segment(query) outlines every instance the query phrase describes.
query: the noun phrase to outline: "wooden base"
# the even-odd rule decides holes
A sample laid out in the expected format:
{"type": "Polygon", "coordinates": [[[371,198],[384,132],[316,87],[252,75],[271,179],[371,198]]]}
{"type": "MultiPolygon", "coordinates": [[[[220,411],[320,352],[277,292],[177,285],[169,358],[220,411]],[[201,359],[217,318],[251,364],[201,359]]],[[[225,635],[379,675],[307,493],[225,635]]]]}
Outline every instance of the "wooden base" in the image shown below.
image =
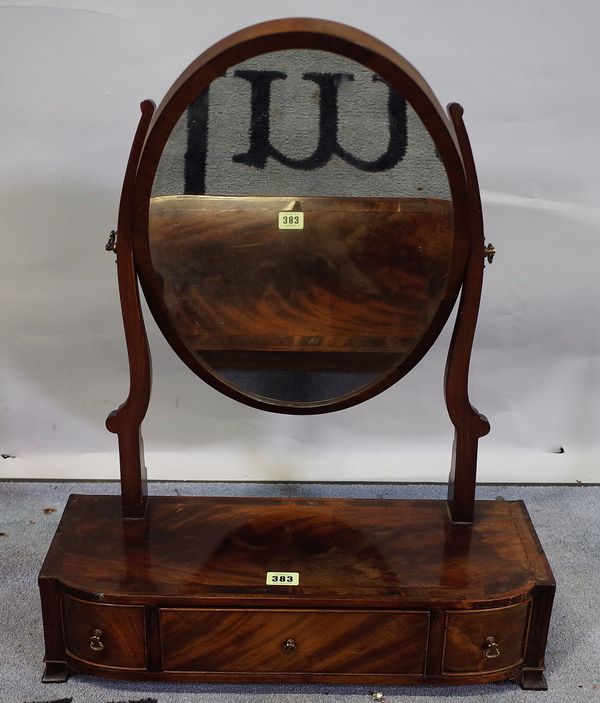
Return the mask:
{"type": "Polygon", "coordinates": [[[67,681],[68,677],[68,669],[65,662],[52,662],[46,661],[42,678],[42,683],[63,683],[67,681]]]}
{"type": "Polygon", "coordinates": [[[525,688],[541,688],[543,660],[555,582],[522,502],[477,501],[473,525],[452,524],[444,501],[254,499],[150,497],[144,520],[122,520],[120,497],[71,495],[40,575],[48,681],[65,680],[67,669],[114,678],[195,681],[257,681],[396,684],[456,684],[515,679],[525,688]],[[267,572],[299,573],[299,585],[288,585],[288,578],[268,585],[267,572]]]}
{"type": "Polygon", "coordinates": [[[523,669],[522,671],[516,680],[524,690],[537,690],[546,691],[548,688],[546,680],[542,669],[523,669]]]}

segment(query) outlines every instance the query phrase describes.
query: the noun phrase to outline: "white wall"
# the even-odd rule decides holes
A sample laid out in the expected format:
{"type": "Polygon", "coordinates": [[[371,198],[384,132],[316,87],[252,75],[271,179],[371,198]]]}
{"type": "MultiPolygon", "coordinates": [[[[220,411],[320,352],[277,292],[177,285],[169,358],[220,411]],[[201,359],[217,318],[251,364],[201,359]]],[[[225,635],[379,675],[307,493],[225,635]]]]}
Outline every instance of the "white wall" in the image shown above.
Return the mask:
{"type": "MultiPolygon", "coordinates": [[[[499,249],[494,265],[487,270],[471,380],[472,401],[490,418],[493,432],[480,443],[480,481],[600,481],[600,296],[598,292],[600,206],[598,81],[600,12],[597,0],[517,0],[291,1],[222,2],[190,0],[114,0],[46,2],[0,2],[0,142],[1,309],[0,382],[0,452],[17,456],[0,461],[0,477],[116,477],[116,438],[104,429],[104,417],[126,397],[128,378],[113,257],[102,250],[109,230],[115,226],[121,180],[143,97],[159,101],[177,75],[208,45],[246,24],[282,16],[320,16],[350,23],[385,40],[419,68],[444,104],[455,99],[463,104],[483,191],[487,236],[499,249]]],[[[449,333],[447,329],[424,361],[400,385],[359,407],[331,415],[300,418],[263,413],[234,403],[193,378],[148,319],[155,372],[154,394],[144,429],[150,475],[162,478],[242,478],[300,480],[446,480],[452,434],[443,403],[442,374],[449,333]]]]}

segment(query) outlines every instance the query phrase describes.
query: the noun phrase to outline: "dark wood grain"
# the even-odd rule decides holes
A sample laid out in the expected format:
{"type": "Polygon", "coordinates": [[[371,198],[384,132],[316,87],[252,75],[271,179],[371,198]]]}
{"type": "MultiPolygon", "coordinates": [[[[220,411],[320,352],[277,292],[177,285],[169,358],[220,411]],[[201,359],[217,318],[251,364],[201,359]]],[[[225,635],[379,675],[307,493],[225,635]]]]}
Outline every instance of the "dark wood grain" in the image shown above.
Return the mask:
{"type": "MultiPolygon", "coordinates": [[[[70,671],[121,679],[180,681],[460,684],[515,679],[525,688],[544,688],[544,655],[555,586],[553,576],[522,502],[474,502],[477,442],[490,428],[485,418],[469,404],[468,371],[482,283],[483,226],[477,177],[460,107],[454,104],[447,116],[418,72],[390,48],[357,30],[327,21],[294,19],[256,25],[223,40],[199,57],[180,78],[157,110],[146,100],[127,167],[120,204],[117,264],[131,378],[128,398],[107,420],[107,427],[119,436],[122,500],[115,496],[71,496],[39,576],[46,650],[45,682],[63,681],[70,671]],[[379,333],[364,310],[353,306],[340,330],[285,328],[288,350],[302,364],[314,354],[305,339],[315,337],[333,365],[342,363],[350,339],[366,363],[404,353],[403,360],[357,392],[319,402],[278,402],[243,393],[214,373],[215,357],[228,342],[216,334],[215,324],[224,311],[239,321],[240,290],[221,285],[221,309],[200,344],[208,363],[174,326],[163,295],[177,284],[154,269],[149,231],[151,189],[157,166],[171,130],[192,100],[229,67],[265,52],[292,48],[324,49],[360,62],[408,100],[433,140],[446,171],[452,198],[452,252],[446,269],[436,269],[427,246],[448,248],[448,213],[438,218],[443,236],[424,241],[415,222],[402,228],[407,235],[406,278],[389,275],[375,260],[366,281],[361,267],[350,268],[341,286],[345,304],[360,292],[379,316],[379,333]],[[184,498],[146,498],[145,471],[140,426],[148,406],[151,387],[151,366],[137,283],[138,275],[151,310],[169,343],[187,365],[215,389],[257,408],[300,415],[344,409],[376,395],[406,374],[433,345],[463,288],[446,369],[446,404],[456,432],[448,501],[428,501],[184,498]],[[387,324],[400,310],[376,309],[373,283],[407,294],[418,324],[404,319],[387,324]],[[503,661],[480,663],[483,634],[502,637],[503,661]],[[292,628],[301,637],[297,651],[267,655],[270,639],[278,640],[292,628]],[[266,586],[266,571],[299,571],[299,586],[266,586]],[[105,631],[106,649],[96,653],[88,648],[93,629],[105,631]],[[421,329],[419,342],[406,352],[405,331],[421,329]],[[423,327],[427,285],[434,302],[423,327]],[[418,270],[418,247],[424,248],[427,273],[418,270]],[[359,325],[368,328],[367,338],[357,332],[359,325]]],[[[256,343],[248,349],[227,349],[258,365],[257,354],[282,354],[251,326],[256,343]]],[[[322,238],[327,250],[311,252],[337,274],[351,247],[340,257],[331,246],[335,239],[328,231],[322,238]]],[[[390,245],[375,224],[364,236],[381,237],[380,249],[390,245]]],[[[376,213],[390,219],[386,200],[374,200],[376,213]]],[[[255,237],[257,229],[237,229],[237,236],[255,237]]],[[[284,282],[278,281],[276,304],[282,305],[284,282]]],[[[282,321],[274,305],[265,318],[282,321]]],[[[213,232],[216,253],[222,244],[213,232]]]]}
{"type": "MultiPolygon", "coordinates": [[[[165,303],[180,335],[196,353],[239,350],[241,360],[253,352],[256,366],[263,358],[266,370],[274,356],[260,356],[260,352],[278,352],[279,365],[286,352],[303,352],[302,363],[310,352],[329,367],[328,352],[359,354],[367,351],[366,364],[378,353],[401,362],[426,331],[443,296],[453,249],[452,205],[449,201],[413,198],[398,199],[352,198],[215,197],[202,196],[164,196],[152,198],[149,237],[154,268],[161,280],[165,303]],[[304,229],[284,231],[278,229],[278,213],[293,206],[304,214],[304,229]]],[[[310,367],[319,368],[315,358],[310,367]]],[[[238,360],[229,354],[232,363],[238,360]]]]}
{"type": "Polygon", "coordinates": [[[449,508],[454,522],[469,522],[473,521],[476,478],[478,439],[491,431],[488,419],[470,404],[468,381],[472,348],[479,309],[484,267],[484,240],[482,210],[477,176],[470,143],[462,118],[463,108],[454,102],[449,107],[449,113],[454,125],[466,173],[469,193],[470,223],[469,232],[471,243],[456,323],[454,328],[448,355],[445,374],[445,395],[448,411],[455,430],[448,493],[449,508]]]}
{"type": "Polygon", "coordinates": [[[139,163],[132,203],[133,244],[137,271],[151,311],[165,337],[182,360],[202,379],[228,396],[257,408],[291,414],[310,414],[328,412],[352,406],[379,393],[410,371],[432,345],[450,314],[462,283],[470,239],[470,207],[466,177],[453,126],[421,76],[406,60],[374,38],[340,24],[314,20],[291,19],[261,24],[227,38],[200,56],[179,78],[154,115],[139,163]],[[172,316],[164,300],[161,280],[156,276],[149,239],[149,206],[155,174],[166,143],[173,128],[189,104],[218,76],[241,61],[267,52],[291,48],[324,49],[359,62],[382,78],[411,104],[434,143],[446,172],[452,198],[453,226],[453,248],[441,299],[419,341],[383,374],[377,374],[371,383],[339,397],[305,401],[283,401],[245,392],[213,371],[213,367],[202,362],[193,344],[188,344],[174,325],[172,316]]]}
{"type": "MultiPolygon", "coordinates": [[[[42,610],[45,649],[44,662],[45,666],[42,681],[46,683],[54,683],[65,682],[68,677],[68,670],[65,659],[65,649],[60,600],[60,594],[57,581],[52,578],[48,578],[40,574],[38,581],[42,610]]],[[[48,559],[47,558],[41,572],[45,569],[48,559]]]]}
{"type": "Polygon", "coordinates": [[[120,521],[117,499],[103,496],[72,496],[55,541],[52,575],[75,591],[96,592],[134,604],[139,596],[146,602],[179,605],[192,598],[195,602],[251,605],[257,601],[293,606],[304,600],[326,607],[346,600],[349,605],[367,604],[378,608],[439,603],[447,607],[494,600],[503,605],[519,599],[534,583],[528,558],[510,512],[511,502],[479,502],[476,523],[472,526],[452,525],[443,501],[241,499],[150,497],[144,524],[130,526],[120,521]],[[301,571],[301,582],[297,588],[266,586],[266,571],[301,571]]]}
{"type": "Polygon", "coordinates": [[[528,641],[541,635],[533,617],[544,623],[551,605],[541,592],[551,579],[522,502],[477,502],[474,524],[452,524],[444,501],[253,499],[149,497],[145,520],[123,521],[117,496],[71,496],[41,574],[42,583],[56,583],[53,601],[63,599],[63,619],[45,618],[52,661],[78,671],[120,678],[187,680],[322,681],[392,683],[470,683],[519,677],[527,683],[544,668],[526,652],[539,653],[544,644],[528,641]],[[505,657],[494,664],[480,663],[482,636],[498,636],[505,657]],[[266,586],[266,571],[299,571],[299,586],[266,586]],[[88,654],[90,631],[98,626],[105,632],[107,652],[88,654]],[[270,641],[280,645],[284,633],[301,644],[295,652],[269,652],[270,641]],[[532,626],[524,614],[531,608],[532,626]],[[62,645],[63,626],[68,636],[62,645]]]}
{"type": "Polygon", "coordinates": [[[162,670],[161,642],[160,623],[160,612],[158,607],[154,606],[146,606],[145,611],[145,621],[146,631],[145,635],[148,659],[148,670],[158,672],[162,670]]]}
{"type": "Polygon", "coordinates": [[[296,671],[347,674],[389,674],[422,675],[427,642],[428,616],[427,612],[367,611],[257,610],[234,610],[162,609],[163,659],[165,671],[277,672],[296,671]],[[295,649],[285,650],[283,644],[293,638],[295,649]]]}
{"type": "Polygon", "coordinates": [[[518,678],[519,683],[524,689],[541,690],[547,690],[547,683],[544,675],[545,661],[545,653],[556,586],[555,580],[551,569],[524,503],[520,501],[512,510],[514,520],[522,541],[528,551],[530,561],[536,579],[529,632],[525,654],[525,664],[518,678]]]}
{"type": "Polygon", "coordinates": [[[441,676],[441,666],[445,636],[446,610],[434,607],[430,611],[430,626],[427,651],[426,672],[426,677],[431,678],[441,676]]]}
{"type": "Polygon", "coordinates": [[[146,669],[145,627],[144,616],[144,608],[140,606],[107,605],[87,602],[65,595],[61,598],[65,633],[66,654],[81,661],[106,667],[118,667],[122,669],[146,669]],[[91,636],[95,630],[102,630],[101,640],[104,648],[100,651],[94,651],[90,646],[91,636]]]}
{"type": "Polygon", "coordinates": [[[151,360],[141,307],[132,245],[131,226],[131,203],[136,171],[143,144],[154,109],[154,104],[147,100],[141,104],[141,116],[129,156],[122,189],[118,220],[117,265],[119,289],[129,364],[130,384],[128,396],[118,409],[110,413],[106,421],[107,430],[118,434],[121,478],[123,516],[127,518],[139,518],[144,514],[147,491],[143,444],[140,426],[146,413],[150,397],[152,378],[151,360]]]}
{"type": "Polygon", "coordinates": [[[451,611],[447,612],[446,635],[442,673],[447,674],[464,674],[497,671],[522,663],[530,613],[530,602],[523,602],[512,606],[481,611],[451,611]],[[498,646],[499,656],[492,658],[487,658],[484,653],[486,637],[493,637],[498,646]]]}

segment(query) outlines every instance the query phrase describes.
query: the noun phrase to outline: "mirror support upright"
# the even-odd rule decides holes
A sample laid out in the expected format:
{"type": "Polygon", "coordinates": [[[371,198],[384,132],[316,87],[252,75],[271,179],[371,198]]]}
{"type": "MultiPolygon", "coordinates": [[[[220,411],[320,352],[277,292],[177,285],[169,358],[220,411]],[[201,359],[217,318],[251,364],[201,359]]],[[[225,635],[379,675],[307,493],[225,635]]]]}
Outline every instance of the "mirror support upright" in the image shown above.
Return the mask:
{"type": "Polygon", "coordinates": [[[447,359],[445,374],[445,395],[448,412],[455,429],[448,492],[449,509],[452,523],[473,523],[476,478],[478,439],[491,431],[488,419],[470,404],[468,389],[469,367],[479,308],[483,278],[484,260],[484,239],[482,209],[477,176],[469,140],[462,117],[463,109],[458,103],[451,103],[448,107],[448,112],[454,126],[466,175],[469,198],[471,242],[456,320],[447,359]]]}
{"type": "Polygon", "coordinates": [[[131,214],[132,190],[143,145],[155,108],[153,101],[146,100],[141,103],[141,115],[128,160],[121,195],[118,219],[117,260],[118,282],[129,364],[130,382],[129,394],[119,408],[110,413],[106,421],[106,429],[118,435],[122,496],[122,510],[124,518],[140,518],[144,516],[147,500],[147,486],[142,435],[140,425],[147,411],[151,391],[152,373],[150,352],[142,313],[132,245],[131,214]]]}

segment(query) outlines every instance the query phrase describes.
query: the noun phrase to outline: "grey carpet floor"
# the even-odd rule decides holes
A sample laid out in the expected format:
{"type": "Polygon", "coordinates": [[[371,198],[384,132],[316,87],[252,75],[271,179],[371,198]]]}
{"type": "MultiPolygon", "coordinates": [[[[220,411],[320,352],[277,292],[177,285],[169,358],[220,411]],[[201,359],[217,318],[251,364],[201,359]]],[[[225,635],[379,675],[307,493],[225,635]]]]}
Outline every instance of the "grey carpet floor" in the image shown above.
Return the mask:
{"type": "MultiPolygon", "coordinates": [[[[313,685],[213,685],[109,682],[92,677],[74,676],[66,684],[46,685],[40,683],[43,653],[41,621],[36,578],[69,493],[117,493],[117,483],[60,483],[0,482],[0,703],[187,703],[194,700],[200,703],[280,703],[287,700],[296,703],[370,703],[374,687],[313,685]]],[[[479,486],[478,498],[524,498],[555,574],[558,585],[546,661],[549,692],[524,692],[512,682],[454,688],[380,687],[388,703],[402,699],[421,703],[448,700],[564,703],[600,700],[600,487],[561,487],[479,486]]],[[[160,483],[151,485],[151,494],[284,496],[288,497],[444,498],[445,485],[336,484],[278,484],[160,483]]]]}

